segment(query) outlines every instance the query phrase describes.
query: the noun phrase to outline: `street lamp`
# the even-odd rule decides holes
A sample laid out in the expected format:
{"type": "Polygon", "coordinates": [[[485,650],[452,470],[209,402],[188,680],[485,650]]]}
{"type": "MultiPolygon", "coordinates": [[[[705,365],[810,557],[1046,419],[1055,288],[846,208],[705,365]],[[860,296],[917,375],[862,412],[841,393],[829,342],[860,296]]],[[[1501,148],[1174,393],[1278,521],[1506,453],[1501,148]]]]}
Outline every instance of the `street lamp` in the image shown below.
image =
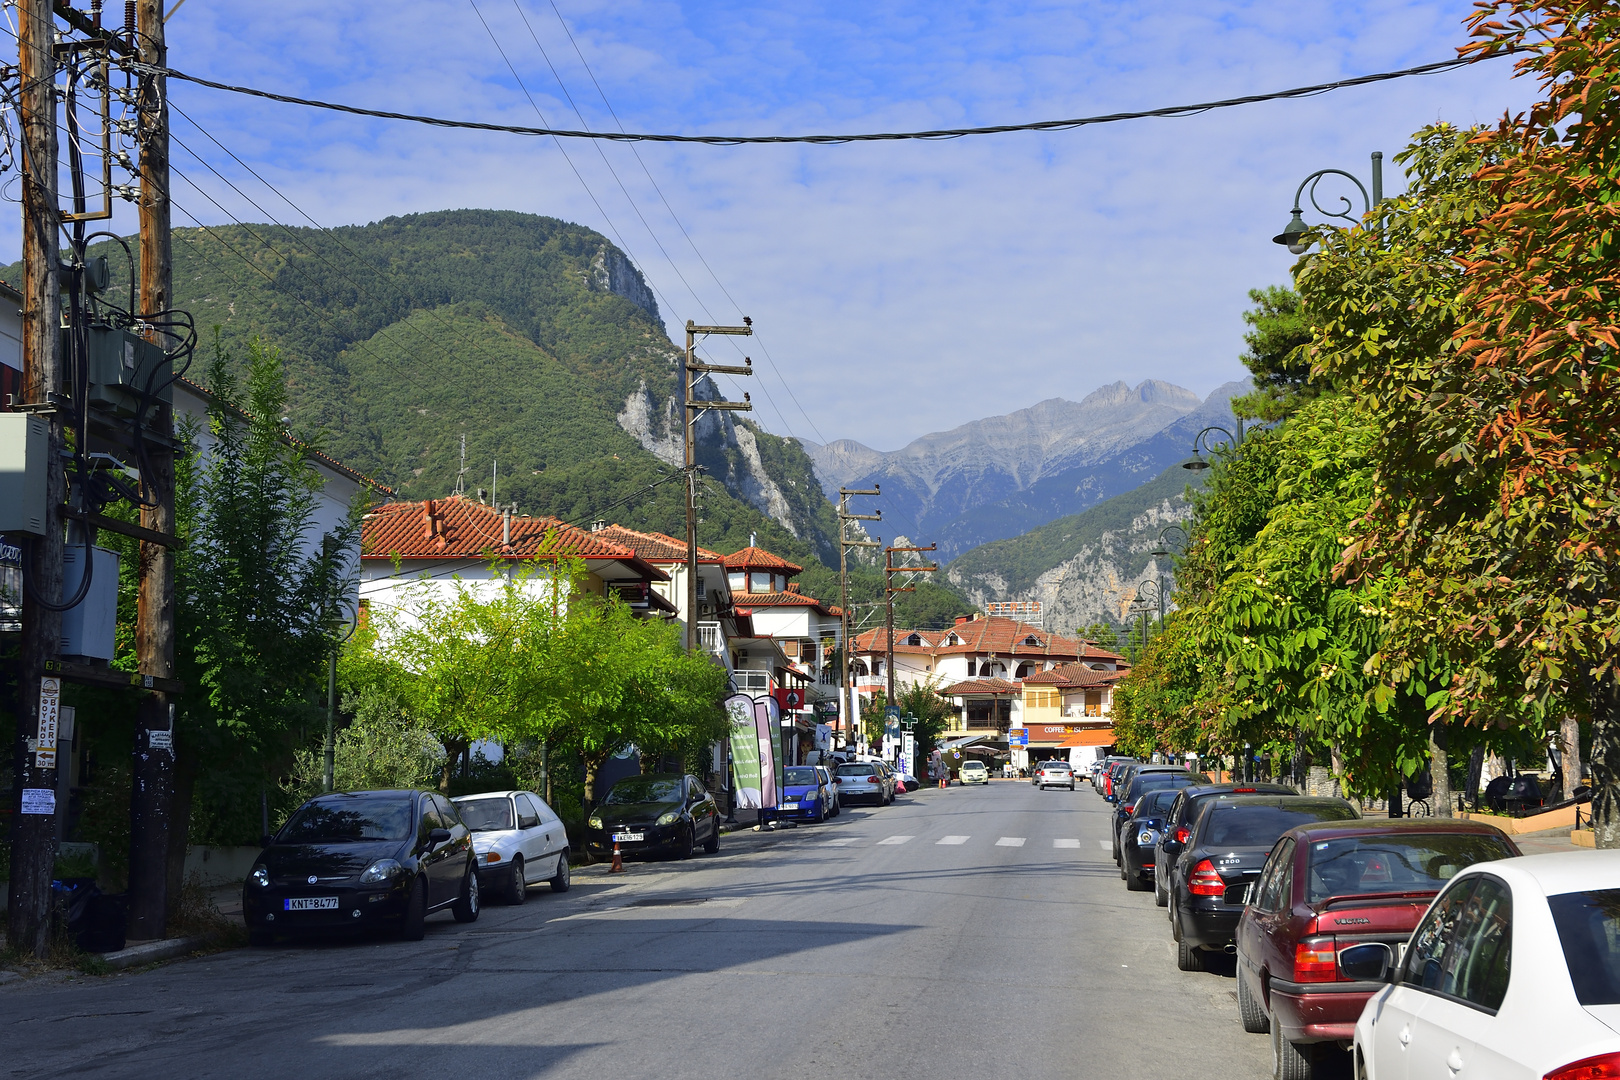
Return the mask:
{"type": "MultiPolygon", "coordinates": [[[[1163,629],[1166,603],[1166,595],[1162,581],[1151,579],[1146,579],[1136,585],[1139,591],[1152,587],[1154,600],[1157,604],[1159,616],[1159,625],[1163,629]]],[[[1151,612],[1153,603],[1149,602],[1145,609],[1151,612]]],[[[1136,603],[1142,603],[1139,599],[1136,603]]]]}
{"type": "Polygon", "coordinates": [[[1227,429],[1217,425],[1204,428],[1195,436],[1191,459],[1181,464],[1183,468],[1192,471],[1202,471],[1210,467],[1210,463],[1201,456],[1200,445],[1204,451],[1213,454],[1219,451],[1237,447],[1244,441],[1245,431],[1241,417],[1237,421],[1237,431],[1236,435],[1227,429]],[[1227,435],[1228,443],[1211,443],[1206,436],[1216,432],[1227,435]]]}
{"type": "Polygon", "coordinates": [[[1173,524],[1161,529],[1159,534],[1156,547],[1148,553],[1156,559],[1163,558],[1168,558],[1174,553],[1170,550],[1165,538],[1167,533],[1173,531],[1181,533],[1181,541],[1184,546],[1190,538],[1185,528],[1173,524]]]}
{"type": "Polygon", "coordinates": [[[1339,169],[1322,169],[1308,175],[1296,191],[1290,219],[1282,232],[1273,238],[1273,242],[1287,247],[1290,252],[1296,255],[1304,254],[1310,247],[1309,230],[1302,217],[1301,197],[1309,189],[1309,201],[1317,211],[1327,217],[1341,219],[1352,225],[1359,223],[1350,213],[1353,208],[1352,201],[1342,196],[1343,210],[1329,211],[1317,201],[1317,186],[1324,177],[1331,175],[1347,178],[1354,184],[1362,196],[1365,215],[1383,201],[1382,186],[1382,152],[1373,152],[1371,156],[1372,168],[1372,190],[1370,196],[1367,189],[1354,174],[1339,169]]]}

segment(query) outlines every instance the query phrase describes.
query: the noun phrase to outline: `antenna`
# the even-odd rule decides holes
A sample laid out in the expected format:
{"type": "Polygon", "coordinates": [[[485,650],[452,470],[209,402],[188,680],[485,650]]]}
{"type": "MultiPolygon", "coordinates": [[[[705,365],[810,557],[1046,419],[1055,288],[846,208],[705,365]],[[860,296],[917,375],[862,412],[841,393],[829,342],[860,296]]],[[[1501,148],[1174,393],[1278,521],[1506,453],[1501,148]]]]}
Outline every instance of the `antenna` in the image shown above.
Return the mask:
{"type": "Polygon", "coordinates": [[[498,505],[496,498],[496,484],[498,476],[498,458],[492,463],[492,481],[490,497],[490,505],[493,507],[498,505]]]}
{"type": "Polygon", "coordinates": [[[465,433],[460,435],[460,465],[454,490],[454,495],[461,495],[465,494],[464,481],[464,476],[466,472],[466,456],[465,433]]]}

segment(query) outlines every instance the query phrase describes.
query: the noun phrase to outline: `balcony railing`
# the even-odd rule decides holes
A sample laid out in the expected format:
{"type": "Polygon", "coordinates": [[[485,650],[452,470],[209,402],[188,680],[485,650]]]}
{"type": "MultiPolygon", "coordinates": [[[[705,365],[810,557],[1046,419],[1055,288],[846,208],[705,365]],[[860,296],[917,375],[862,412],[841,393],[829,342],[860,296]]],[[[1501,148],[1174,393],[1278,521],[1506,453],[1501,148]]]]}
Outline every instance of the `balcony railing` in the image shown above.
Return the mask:
{"type": "Polygon", "coordinates": [[[699,647],[715,656],[725,656],[725,645],[719,622],[699,622],[697,626],[699,647]]]}

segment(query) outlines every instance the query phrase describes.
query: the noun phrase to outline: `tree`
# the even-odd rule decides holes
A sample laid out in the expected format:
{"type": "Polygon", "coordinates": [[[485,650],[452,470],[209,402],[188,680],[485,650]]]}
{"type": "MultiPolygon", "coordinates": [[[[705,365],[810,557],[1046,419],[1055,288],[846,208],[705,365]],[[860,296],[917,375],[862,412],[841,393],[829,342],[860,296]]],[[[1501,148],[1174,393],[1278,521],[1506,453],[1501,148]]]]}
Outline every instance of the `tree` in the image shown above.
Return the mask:
{"type": "Polygon", "coordinates": [[[1253,393],[1233,399],[1232,406],[1237,416],[1270,421],[1282,419],[1320,392],[1320,378],[1313,374],[1308,348],[1312,339],[1310,327],[1299,295],[1285,286],[1270,286],[1264,289],[1250,289],[1248,296],[1254,306],[1242,316],[1251,329],[1244,336],[1246,348],[1240,358],[1253,375],[1256,388],[1253,393]]]}
{"type": "Polygon", "coordinates": [[[1077,628],[1076,635],[1082,640],[1091,642],[1100,648],[1111,651],[1119,649],[1120,641],[1117,629],[1111,623],[1101,622],[1095,622],[1083,628],[1077,628]]]}

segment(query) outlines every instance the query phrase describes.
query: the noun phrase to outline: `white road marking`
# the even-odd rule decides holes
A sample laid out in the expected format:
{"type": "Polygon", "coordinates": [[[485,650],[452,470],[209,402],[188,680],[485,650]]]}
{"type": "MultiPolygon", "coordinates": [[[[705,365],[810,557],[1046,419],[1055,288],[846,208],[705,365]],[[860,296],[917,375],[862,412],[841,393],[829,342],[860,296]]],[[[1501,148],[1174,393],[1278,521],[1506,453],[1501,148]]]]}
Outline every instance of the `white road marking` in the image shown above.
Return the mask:
{"type": "Polygon", "coordinates": [[[1106,851],[1112,851],[1112,846],[1110,841],[1106,841],[1098,840],[1099,844],[1102,849],[1106,851]]]}
{"type": "Polygon", "coordinates": [[[964,835],[950,835],[936,841],[936,845],[961,845],[968,841],[971,837],[964,835]]]}
{"type": "Polygon", "coordinates": [[[1053,847],[1057,849],[1076,849],[1080,848],[1081,844],[1080,840],[1076,839],[1053,839],[1053,847]]]}
{"type": "Polygon", "coordinates": [[[914,836],[908,835],[898,835],[885,838],[877,842],[880,845],[896,845],[903,844],[914,838],[914,836]]]}
{"type": "Polygon", "coordinates": [[[823,841],[828,846],[845,846],[855,843],[857,838],[853,837],[843,837],[823,841]]]}
{"type": "Polygon", "coordinates": [[[1020,837],[1002,837],[996,841],[996,846],[1016,847],[1020,847],[1024,846],[1026,838],[1020,837]]]}

